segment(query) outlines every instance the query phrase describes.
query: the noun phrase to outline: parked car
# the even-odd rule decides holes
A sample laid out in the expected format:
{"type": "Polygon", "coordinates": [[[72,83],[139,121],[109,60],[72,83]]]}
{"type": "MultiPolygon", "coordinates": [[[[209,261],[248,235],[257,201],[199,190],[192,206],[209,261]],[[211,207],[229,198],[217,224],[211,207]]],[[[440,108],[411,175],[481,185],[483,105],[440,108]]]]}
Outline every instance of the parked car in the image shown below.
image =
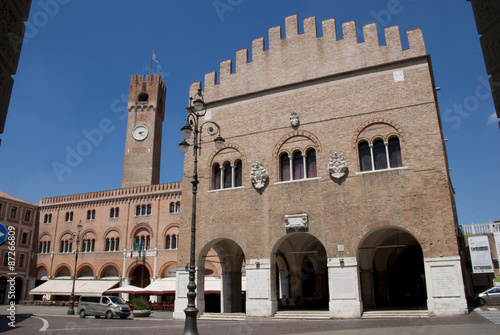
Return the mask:
{"type": "Polygon", "coordinates": [[[113,296],[81,296],[79,301],[78,308],[77,312],[81,318],[85,318],[87,316],[95,316],[95,318],[105,317],[109,319],[113,318],[114,316],[118,316],[123,319],[126,319],[130,314],[130,308],[121,298],[113,296]]]}
{"type": "Polygon", "coordinates": [[[473,295],[469,297],[469,301],[480,306],[484,305],[485,303],[492,304],[500,304],[500,287],[495,287],[487,290],[483,292],[473,295]]]}

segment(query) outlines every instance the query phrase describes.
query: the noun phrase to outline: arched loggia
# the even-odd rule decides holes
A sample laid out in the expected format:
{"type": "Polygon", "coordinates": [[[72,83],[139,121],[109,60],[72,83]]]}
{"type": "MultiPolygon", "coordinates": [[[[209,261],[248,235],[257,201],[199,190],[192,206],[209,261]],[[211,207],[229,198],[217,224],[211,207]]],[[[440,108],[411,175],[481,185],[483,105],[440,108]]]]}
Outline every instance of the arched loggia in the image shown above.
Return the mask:
{"type": "Polygon", "coordinates": [[[383,227],[367,234],[361,243],[358,250],[358,262],[360,269],[362,298],[364,311],[377,310],[396,310],[403,309],[410,310],[427,308],[427,298],[423,255],[421,246],[414,236],[401,228],[393,227],[383,227]]]}
{"type": "Polygon", "coordinates": [[[278,310],[296,309],[303,310],[328,310],[329,294],[326,250],[321,242],[311,234],[303,232],[296,232],[288,234],[279,241],[276,245],[272,259],[274,266],[272,273],[274,277],[272,281],[276,298],[278,302],[278,310]]]}

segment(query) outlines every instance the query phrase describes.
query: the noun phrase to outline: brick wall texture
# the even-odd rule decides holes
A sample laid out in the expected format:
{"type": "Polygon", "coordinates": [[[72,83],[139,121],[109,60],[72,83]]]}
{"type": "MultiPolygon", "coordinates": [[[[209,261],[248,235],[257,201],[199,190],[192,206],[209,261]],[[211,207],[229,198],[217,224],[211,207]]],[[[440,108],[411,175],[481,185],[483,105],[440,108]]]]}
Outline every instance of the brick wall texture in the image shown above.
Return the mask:
{"type": "MultiPolygon", "coordinates": [[[[343,39],[337,39],[334,19],[322,22],[322,36],[318,36],[315,17],[304,19],[304,32],[299,34],[297,15],[286,17],[284,37],[279,26],[269,30],[269,48],[265,51],[263,38],[252,41],[252,60],[248,59],[248,50],[237,51],[235,71],[231,60],[221,62],[219,76],[214,72],[206,74],[203,89],[204,98],[210,112],[210,120],[217,122],[226,141],[223,149],[218,152],[208,138],[203,142],[203,154],[199,157],[198,170],[200,180],[197,207],[197,254],[208,244],[217,239],[229,239],[239,245],[245,254],[245,259],[272,258],[273,249],[285,234],[284,215],[307,213],[310,233],[324,245],[328,257],[356,257],[364,236],[383,226],[399,227],[414,236],[421,245],[425,257],[454,256],[458,254],[455,232],[456,219],[430,59],[426,53],[421,30],[408,31],[409,49],[402,50],[398,27],[385,28],[386,45],[379,45],[375,23],[363,27],[364,41],[359,43],[354,22],[342,23],[343,39]],[[363,138],[371,143],[378,138],[386,140],[395,135],[400,141],[403,168],[361,173],[357,145],[363,138]],[[309,147],[316,150],[317,178],[280,183],[279,155],[283,152],[306,151],[309,147]],[[243,160],[243,187],[211,191],[213,163],[233,162],[237,159],[243,160]],[[327,160],[336,152],[345,156],[348,166],[347,175],[339,180],[331,177],[327,168],[327,160]],[[270,177],[264,189],[255,189],[250,178],[251,164],[258,161],[266,167],[270,177]],[[299,114],[300,125],[294,128],[290,122],[291,112],[299,114]],[[402,72],[404,80],[394,80],[402,72]],[[344,245],[344,252],[338,251],[338,245],[344,245]]],[[[184,205],[191,203],[192,155],[186,154],[184,165],[184,205]]],[[[180,229],[184,242],[189,235],[191,215],[184,206],[180,229]]],[[[178,264],[189,263],[189,243],[181,243],[178,264]]],[[[198,82],[190,86],[190,96],[194,96],[202,84],[198,82]]]]}

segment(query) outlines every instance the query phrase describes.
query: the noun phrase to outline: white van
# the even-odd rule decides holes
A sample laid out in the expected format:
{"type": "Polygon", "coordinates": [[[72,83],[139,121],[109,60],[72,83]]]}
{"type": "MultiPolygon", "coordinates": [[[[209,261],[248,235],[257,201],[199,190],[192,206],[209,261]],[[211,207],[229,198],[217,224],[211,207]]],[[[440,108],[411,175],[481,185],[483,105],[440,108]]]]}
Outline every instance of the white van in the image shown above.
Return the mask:
{"type": "Polygon", "coordinates": [[[118,316],[123,319],[126,319],[130,314],[130,308],[121,298],[113,296],[81,296],[79,302],[77,312],[81,318],[85,318],[87,316],[95,316],[95,318],[99,318],[102,316],[110,319],[114,316],[118,316]]]}

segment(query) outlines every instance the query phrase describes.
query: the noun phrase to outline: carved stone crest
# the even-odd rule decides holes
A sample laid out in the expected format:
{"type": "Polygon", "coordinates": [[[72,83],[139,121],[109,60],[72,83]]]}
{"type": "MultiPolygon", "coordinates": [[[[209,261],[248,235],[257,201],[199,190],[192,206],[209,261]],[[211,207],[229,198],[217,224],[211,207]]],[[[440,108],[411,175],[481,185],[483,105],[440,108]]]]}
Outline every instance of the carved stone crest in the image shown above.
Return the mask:
{"type": "Polygon", "coordinates": [[[295,127],[299,125],[299,117],[297,113],[296,112],[292,112],[290,116],[290,120],[292,127],[295,127]]]}
{"type": "Polygon", "coordinates": [[[287,233],[296,232],[307,232],[308,230],[308,217],[306,213],[302,213],[304,214],[299,214],[285,215],[285,220],[284,218],[286,231],[287,233]]]}
{"type": "Polygon", "coordinates": [[[333,156],[332,156],[328,159],[327,168],[329,169],[330,173],[333,178],[338,179],[342,178],[345,174],[348,168],[346,160],[344,156],[335,152],[333,156]]]}
{"type": "Polygon", "coordinates": [[[252,164],[252,166],[250,176],[251,180],[253,184],[256,189],[260,189],[264,187],[267,181],[268,177],[268,173],[265,167],[264,166],[261,162],[256,162],[252,164]]]}

